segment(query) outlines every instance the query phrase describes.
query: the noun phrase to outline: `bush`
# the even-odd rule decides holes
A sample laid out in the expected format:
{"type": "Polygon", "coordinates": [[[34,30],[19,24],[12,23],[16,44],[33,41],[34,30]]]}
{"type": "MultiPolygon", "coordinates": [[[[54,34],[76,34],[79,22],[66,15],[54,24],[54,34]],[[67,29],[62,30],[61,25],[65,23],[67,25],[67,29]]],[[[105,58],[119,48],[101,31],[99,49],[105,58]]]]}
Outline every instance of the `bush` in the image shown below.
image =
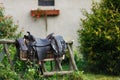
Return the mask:
{"type": "Polygon", "coordinates": [[[79,48],[81,53],[83,54],[84,60],[86,63],[86,67],[85,69],[92,72],[101,73],[101,72],[103,73],[119,75],[120,73],[120,38],[120,0],[102,0],[101,4],[93,3],[92,8],[92,12],[90,15],[87,11],[83,11],[83,15],[84,14],[86,18],[85,19],[81,19],[82,25],[81,24],[82,29],[78,30],[79,39],[78,40],[80,45],[79,48]]]}
{"type": "MultiPolygon", "coordinates": [[[[4,7],[0,6],[0,39],[4,39],[2,38],[9,39],[15,39],[21,36],[22,32],[20,31],[18,31],[18,25],[14,24],[13,20],[11,16],[8,16],[4,15],[4,7]]],[[[12,80],[20,80],[20,79],[17,73],[11,70],[11,65],[10,65],[7,57],[6,54],[2,55],[3,57],[3,59],[1,59],[0,64],[0,80],[9,80],[7,79],[12,80]]],[[[13,60],[15,53],[16,55],[15,51],[15,47],[12,46],[14,45],[10,45],[9,48],[10,48],[9,51],[11,54],[10,55],[13,60]]],[[[3,45],[1,43],[0,46],[0,54],[5,53],[5,52],[4,51],[3,45]]]]}
{"type": "Polygon", "coordinates": [[[12,80],[20,80],[20,77],[15,73],[17,72],[12,71],[9,66],[11,65],[7,66],[7,67],[0,63],[0,80],[9,80],[7,79],[12,80]]]}
{"type": "Polygon", "coordinates": [[[21,34],[21,32],[17,31],[18,27],[18,25],[14,24],[12,17],[13,16],[5,16],[4,13],[4,7],[1,7],[0,5],[0,38],[10,38],[14,39],[20,36],[21,34]]]}

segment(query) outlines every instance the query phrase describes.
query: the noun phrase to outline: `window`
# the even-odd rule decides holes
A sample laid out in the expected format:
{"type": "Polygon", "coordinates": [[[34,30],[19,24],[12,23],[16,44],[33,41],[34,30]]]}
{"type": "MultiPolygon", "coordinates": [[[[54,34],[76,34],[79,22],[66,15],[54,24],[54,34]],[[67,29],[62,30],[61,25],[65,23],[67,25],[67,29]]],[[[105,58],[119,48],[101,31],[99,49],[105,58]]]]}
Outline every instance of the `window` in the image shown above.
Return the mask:
{"type": "Polygon", "coordinates": [[[38,5],[41,6],[54,6],[54,0],[38,0],[38,5]]]}

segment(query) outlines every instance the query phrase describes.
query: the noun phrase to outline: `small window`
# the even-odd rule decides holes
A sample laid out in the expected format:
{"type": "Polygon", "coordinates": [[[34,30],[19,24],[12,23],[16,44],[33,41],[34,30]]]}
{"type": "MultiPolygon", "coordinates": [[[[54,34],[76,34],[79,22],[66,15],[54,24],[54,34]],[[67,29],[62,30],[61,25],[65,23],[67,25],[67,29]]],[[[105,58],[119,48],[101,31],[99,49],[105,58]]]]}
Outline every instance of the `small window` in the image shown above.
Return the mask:
{"type": "Polygon", "coordinates": [[[38,0],[38,5],[41,6],[54,6],[54,0],[38,0]]]}

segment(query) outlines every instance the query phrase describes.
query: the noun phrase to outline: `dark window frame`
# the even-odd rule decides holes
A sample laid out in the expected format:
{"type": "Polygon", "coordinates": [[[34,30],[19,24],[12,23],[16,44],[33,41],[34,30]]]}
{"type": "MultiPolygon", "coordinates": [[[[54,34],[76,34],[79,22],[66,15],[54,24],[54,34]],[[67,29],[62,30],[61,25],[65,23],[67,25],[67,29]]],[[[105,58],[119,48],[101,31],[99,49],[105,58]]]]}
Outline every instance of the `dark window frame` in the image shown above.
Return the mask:
{"type": "Polygon", "coordinates": [[[38,0],[38,6],[55,6],[55,0],[38,0]]]}

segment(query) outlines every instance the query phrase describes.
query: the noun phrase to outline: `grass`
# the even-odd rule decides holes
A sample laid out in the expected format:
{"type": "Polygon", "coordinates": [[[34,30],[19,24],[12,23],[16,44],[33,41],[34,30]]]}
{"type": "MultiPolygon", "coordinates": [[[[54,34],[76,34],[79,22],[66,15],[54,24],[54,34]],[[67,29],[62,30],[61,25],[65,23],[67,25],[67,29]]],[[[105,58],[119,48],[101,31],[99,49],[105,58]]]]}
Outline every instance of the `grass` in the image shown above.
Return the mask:
{"type": "Polygon", "coordinates": [[[120,80],[120,76],[110,76],[106,75],[94,74],[93,74],[88,73],[84,74],[83,80],[120,80]]]}
{"type": "MultiPolygon", "coordinates": [[[[84,75],[77,73],[78,74],[74,73],[74,76],[78,76],[83,78],[83,80],[120,80],[120,76],[111,76],[100,74],[84,73],[82,74],[84,75]]],[[[50,62],[46,62],[46,67],[48,71],[52,71],[51,70],[50,62]]],[[[64,66],[63,65],[63,70],[69,70],[69,65],[67,64],[63,64],[64,66]]],[[[62,80],[66,80],[64,79],[65,77],[65,76],[68,77],[72,77],[68,75],[66,75],[63,77],[64,78],[60,77],[62,78],[58,77],[62,80]]],[[[53,61],[53,67],[55,65],[53,61]]],[[[55,78],[55,76],[51,77],[54,78],[55,78]]],[[[79,80],[78,78],[77,80],[79,80]]],[[[81,80],[81,79],[80,78],[80,80],[81,80]]],[[[66,79],[67,80],[67,78],[66,79]]]]}
{"type": "MultiPolygon", "coordinates": [[[[46,63],[45,61],[45,66],[47,70],[47,71],[51,71],[51,61],[47,61],[46,63]]],[[[63,70],[69,70],[70,68],[69,64],[67,63],[62,63],[62,66],[63,70]]],[[[55,62],[53,60],[52,63],[53,68],[55,68],[55,62]]]]}
{"type": "Polygon", "coordinates": [[[66,75],[62,76],[54,75],[51,77],[43,78],[46,80],[46,79],[49,80],[120,80],[120,76],[111,76],[98,74],[94,74],[88,73],[82,74],[82,72],[80,71],[76,72],[74,72],[74,73],[70,75],[66,75]]]}

